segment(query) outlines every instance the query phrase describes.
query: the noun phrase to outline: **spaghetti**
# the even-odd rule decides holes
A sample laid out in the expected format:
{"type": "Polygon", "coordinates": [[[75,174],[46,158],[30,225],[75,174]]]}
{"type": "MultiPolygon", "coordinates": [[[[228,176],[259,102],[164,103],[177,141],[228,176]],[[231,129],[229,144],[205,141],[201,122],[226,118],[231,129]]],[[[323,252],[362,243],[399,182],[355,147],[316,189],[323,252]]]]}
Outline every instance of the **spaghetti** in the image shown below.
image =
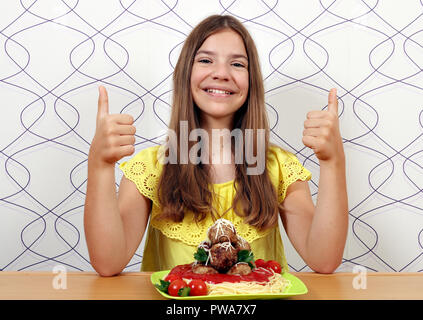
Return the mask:
{"type": "MultiPolygon", "coordinates": [[[[254,261],[254,255],[248,242],[237,234],[234,226],[230,221],[223,219],[218,219],[208,230],[207,235],[207,239],[198,245],[197,252],[194,254],[195,262],[189,264],[177,265],[169,272],[168,276],[172,276],[184,280],[185,284],[189,283],[193,280],[202,280],[204,290],[207,285],[207,295],[260,294],[277,294],[284,293],[291,286],[291,282],[281,275],[282,270],[280,265],[277,261],[271,260],[266,262],[261,259],[254,261]]],[[[198,281],[192,283],[193,289],[198,281]]]]}
{"type": "Polygon", "coordinates": [[[261,267],[257,268],[252,272],[250,274],[241,276],[239,275],[217,274],[197,274],[192,272],[191,268],[191,264],[177,266],[170,271],[169,275],[175,275],[181,278],[188,284],[195,279],[199,279],[205,281],[208,291],[208,295],[242,294],[282,293],[284,293],[291,286],[291,282],[280,274],[261,267]]]}
{"type": "Polygon", "coordinates": [[[208,289],[208,295],[214,295],[237,294],[247,294],[278,293],[282,293],[291,286],[290,280],[283,278],[281,274],[274,273],[269,279],[269,281],[263,283],[254,281],[229,282],[225,282],[214,284],[206,282],[208,289]]]}

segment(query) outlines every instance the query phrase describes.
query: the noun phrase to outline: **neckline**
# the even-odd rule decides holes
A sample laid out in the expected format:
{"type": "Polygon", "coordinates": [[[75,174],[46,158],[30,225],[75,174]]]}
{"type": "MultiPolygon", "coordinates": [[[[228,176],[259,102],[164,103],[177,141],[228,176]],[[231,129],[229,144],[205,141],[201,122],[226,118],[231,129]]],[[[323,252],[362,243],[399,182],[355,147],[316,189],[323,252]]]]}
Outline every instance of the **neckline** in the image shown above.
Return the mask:
{"type": "Polygon", "coordinates": [[[232,184],[234,183],[235,179],[233,179],[225,182],[217,183],[213,183],[212,185],[216,187],[221,187],[232,184]]]}

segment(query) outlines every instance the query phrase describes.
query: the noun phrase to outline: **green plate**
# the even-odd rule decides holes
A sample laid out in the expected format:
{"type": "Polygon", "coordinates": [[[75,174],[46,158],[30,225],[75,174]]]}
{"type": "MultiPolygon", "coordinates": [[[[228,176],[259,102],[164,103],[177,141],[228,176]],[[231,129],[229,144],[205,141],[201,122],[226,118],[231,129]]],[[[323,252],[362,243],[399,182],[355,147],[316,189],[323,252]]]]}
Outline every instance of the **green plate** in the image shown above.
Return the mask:
{"type": "MultiPolygon", "coordinates": [[[[171,296],[159,290],[155,287],[158,292],[163,296],[169,299],[186,300],[236,300],[259,299],[278,299],[290,297],[298,295],[306,294],[308,292],[307,288],[303,282],[298,278],[291,274],[287,273],[283,273],[282,276],[291,282],[291,286],[283,293],[242,294],[227,294],[223,295],[201,296],[195,296],[179,297],[171,296]]],[[[151,275],[151,281],[153,285],[160,283],[160,279],[164,279],[170,270],[165,271],[160,271],[156,272],[151,275]]]]}

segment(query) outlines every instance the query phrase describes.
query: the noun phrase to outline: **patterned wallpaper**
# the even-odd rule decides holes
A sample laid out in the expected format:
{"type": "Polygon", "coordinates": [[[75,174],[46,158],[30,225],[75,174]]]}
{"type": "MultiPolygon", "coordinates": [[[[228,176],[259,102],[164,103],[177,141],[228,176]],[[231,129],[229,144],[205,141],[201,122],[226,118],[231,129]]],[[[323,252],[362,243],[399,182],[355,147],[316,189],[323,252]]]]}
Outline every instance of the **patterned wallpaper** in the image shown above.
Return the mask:
{"type": "MultiPolygon", "coordinates": [[[[111,112],[133,114],[137,129],[136,151],[162,141],[169,115],[172,72],[185,37],[198,22],[210,14],[231,14],[240,19],[251,32],[258,46],[264,77],[267,104],[274,142],[294,153],[313,174],[311,189],[316,199],[319,170],[317,158],[301,142],[303,122],[308,111],[326,107],[328,89],[337,87],[340,100],[340,123],[347,159],[350,228],[343,262],[337,271],[351,271],[357,264],[371,271],[423,271],[423,235],[423,2],[419,0],[396,1],[382,0],[214,0],[206,1],[184,0],[2,0],[0,4],[0,252],[0,270],[51,270],[59,264],[70,270],[91,270],[83,229],[83,208],[86,186],[88,149],[94,133],[97,107],[97,86],[103,84],[109,91],[111,112]]],[[[283,234],[287,258],[292,271],[310,271],[283,234]]],[[[143,244],[125,270],[139,271],[143,244]]],[[[116,167],[117,186],[122,175],[116,167]]]]}

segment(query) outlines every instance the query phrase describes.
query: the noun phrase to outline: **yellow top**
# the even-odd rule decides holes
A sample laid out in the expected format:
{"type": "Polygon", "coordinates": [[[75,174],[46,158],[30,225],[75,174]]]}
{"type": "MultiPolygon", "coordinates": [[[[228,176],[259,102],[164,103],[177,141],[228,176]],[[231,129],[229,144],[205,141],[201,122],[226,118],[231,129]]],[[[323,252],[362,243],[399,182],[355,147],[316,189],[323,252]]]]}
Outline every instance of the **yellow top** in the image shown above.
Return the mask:
{"type": "MultiPolygon", "coordinates": [[[[187,211],[182,222],[178,223],[168,220],[156,219],[160,212],[158,197],[156,193],[162,165],[157,159],[159,145],[145,149],[136,154],[132,159],[119,165],[125,177],[134,182],[139,192],[152,201],[152,206],[149,224],[142,262],[141,271],[154,271],[171,269],[177,265],[194,262],[194,253],[201,242],[206,239],[207,230],[214,222],[210,214],[199,223],[195,223],[193,213],[187,211]]],[[[234,180],[213,185],[214,191],[219,197],[215,201],[214,205],[220,215],[225,212],[224,218],[232,222],[236,229],[237,233],[250,243],[255,259],[274,260],[280,262],[284,272],[288,270],[283,245],[278,225],[270,229],[261,231],[254,227],[247,224],[230,208],[235,195],[234,180]]],[[[291,153],[274,146],[270,146],[266,166],[271,180],[277,191],[280,204],[284,200],[288,186],[299,179],[303,181],[311,179],[311,173],[303,167],[296,157],[291,153]]]]}

